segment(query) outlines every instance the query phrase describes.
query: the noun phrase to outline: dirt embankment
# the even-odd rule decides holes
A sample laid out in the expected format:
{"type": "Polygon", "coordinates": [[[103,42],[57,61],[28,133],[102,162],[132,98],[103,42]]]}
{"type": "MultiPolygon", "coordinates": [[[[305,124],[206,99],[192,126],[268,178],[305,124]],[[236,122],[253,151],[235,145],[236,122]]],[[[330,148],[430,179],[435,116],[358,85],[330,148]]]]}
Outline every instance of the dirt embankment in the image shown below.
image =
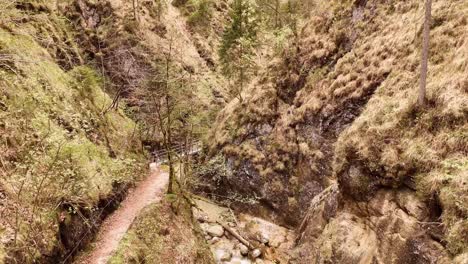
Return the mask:
{"type": "Polygon", "coordinates": [[[150,173],[152,174],[143,181],[135,188],[131,190],[118,209],[103,222],[92,246],[91,252],[86,253],[74,263],[93,264],[105,264],[116,250],[123,237],[135,219],[139,214],[143,208],[161,199],[168,181],[168,174],[158,169],[150,173]]]}

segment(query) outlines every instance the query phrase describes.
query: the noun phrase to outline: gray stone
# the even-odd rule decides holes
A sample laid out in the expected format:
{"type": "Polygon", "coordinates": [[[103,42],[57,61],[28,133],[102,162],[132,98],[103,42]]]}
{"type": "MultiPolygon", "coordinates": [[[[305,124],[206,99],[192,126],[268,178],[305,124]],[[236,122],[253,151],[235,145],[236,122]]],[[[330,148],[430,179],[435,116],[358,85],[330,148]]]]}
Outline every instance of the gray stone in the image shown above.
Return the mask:
{"type": "Polygon", "coordinates": [[[243,257],[239,249],[233,249],[232,252],[233,258],[241,258],[243,257]]]}
{"type": "Polygon", "coordinates": [[[260,249],[255,249],[250,252],[250,257],[254,259],[255,259],[261,256],[262,253],[261,253],[260,249]]]}
{"type": "Polygon", "coordinates": [[[217,224],[212,224],[214,225],[210,225],[206,230],[206,232],[210,235],[214,237],[222,237],[224,233],[224,230],[222,226],[217,224]]]}
{"type": "Polygon", "coordinates": [[[214,244],[218,242],[219,240],[220,242],[220,238],[218,237],[213,237],[209,242],[210,244],[214,244]]]}
{"type": "Polygon", "coordinates": [[[200,227],[205,233],[206,235],[207,232],[208,227],[209,229],[209,224],[205,223],[202,223],[201,222],[200,227]]]}
{"type": "Polygon", "coordinates": [[[248,255],[249,251],[248,247],[243,244],[240,244],[239,247],[240,253],[244,256],[248,255]]]}
{"type": "Polygon", "coordinates": [[[266,245],[270,240],[268,236],[264,234],[260,234],[259,236],[259,240],[258,238],[259,242],[260,242],[266,245]]]}
{"type": "Polygon", "coordinates": [[[232,254],[230,252],[226,251],[224,251],[223,254],[220,255],[219,260],[222,261],[227,261],[231,260],[232,256],[232,254]]]}
{"type": "Polygon", "coordinates": [[[249,259],[236,257],[233,257],[229,263],[230,264],[252,264],[252,263],[249,259]]]}
{"type": "Polygon", "coordinates": [[[196,219],[200,222],[207,222],[209,220],[207,215],[203,212],[195,208],[195,209],[192,210],[193,215],[195,218],[196,219]]]}
{"type": "Polygon", "coordinates": [[[273,236],[270,240],[268,244],[272,247],[277,248],[283,243],[286,241],[286,237],[281,234],[277,235],[273,235],[273,236]]]}

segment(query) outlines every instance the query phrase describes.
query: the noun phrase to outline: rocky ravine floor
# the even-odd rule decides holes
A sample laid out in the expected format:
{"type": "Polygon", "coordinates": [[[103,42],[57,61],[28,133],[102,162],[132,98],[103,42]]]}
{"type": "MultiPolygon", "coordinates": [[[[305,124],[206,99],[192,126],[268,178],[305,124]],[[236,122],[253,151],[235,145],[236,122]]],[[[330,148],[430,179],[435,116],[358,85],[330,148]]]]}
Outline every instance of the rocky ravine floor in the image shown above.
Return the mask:
{"type": "MultiPolygon", "coordinates": [[[[294,245],[295,233],[290,230],[262,219],[245,214],[235,214],[230,209],[205,200],[195,200],[197,206],[192,208],[194,216],[198,220],[217,263],[224,264],[287,263],[290,257],[288,253],[294,245]]],[[[164,193],[164,189],[168,182],[168,174],[161,171],[156,164],[151,164],[151,175],[131,191],[118,210],[105,220],[99,233],[89,252],[84,253],[74,263],[81,264],[105,264],[117,249],[122,239],[135,219],[145,207],[160,200],[164,193]]]]}
{"type": "Polygon", "coordinates": [[[274,263],[287,263],[290,257],[288,253],[293,248],[295,237],[295,232],[262,219],[245,214],[238,214],[237,216],[229,209],[204,200],[196,200],[197,208],[193,208],[193,213],[205,234],[205,238],[209,244],[217,263],[222,264],[244,264],[263,263],[267,264],[274,263]],[[241,236],[241,239],[235,237],[233,232],[241,236]],[[250,248],[244,243],[246,242],[250,243],[250,248]],[[246,240],[243,244],[240,240],[246,240]]]}

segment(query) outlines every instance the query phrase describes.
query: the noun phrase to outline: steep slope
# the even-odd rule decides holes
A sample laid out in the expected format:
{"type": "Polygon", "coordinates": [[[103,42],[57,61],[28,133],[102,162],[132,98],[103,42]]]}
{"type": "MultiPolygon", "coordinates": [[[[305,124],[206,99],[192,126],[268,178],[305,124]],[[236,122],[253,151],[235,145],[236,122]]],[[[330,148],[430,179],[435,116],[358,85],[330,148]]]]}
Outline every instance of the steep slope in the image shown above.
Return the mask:
{"type": "MultiPolygon", "coordinates": [[[[313,258],[319,258],[331,250],[337,252],[326,257],[347,262],[368,258],[385,263],[446,263],[466,261],[468,211],[466,207],[467,156],[468,144],[466,136],[468,107],[467,102],[467,48],[466,13],[468,4],[458,1],[445,2],[437,1],[434,5],[434,20],[431,32],[431,51],[429,91],[429,105],[425,108],[418,108],[415,99],[417,95],[420,37],[420,31],[415,31],[413,26],[424,10],[415,3],[395,3],[393,16],[385,20],[377,21],[389,9],[376,9],[375,23],[384,35],[368,33],[361,48],[355,49],[355,54],[343,57],[341,71],[349,73],[342,79],[338,77],[324,85],[330,85],[334,97],[348,94],[362,98],[367,93],[353,89],[360,81],[359,75],[367,73],[367,80],[380,74],[385,79],[376,89],[363,111],[350,127],[340,134],[335,149],[334,175],[338,178],[341,193],[346,197],[341,202],[344,208],[326,227],[320,237],[309,236],[310,241],[316,241],[318,248],[313,258]],[[358,237],[363,230],[372,238],[353,249],[343,249],[343,245],[358,237]],[[358,248],[366,250],[364,255],[350,254],[358,248]],[[322,240],[331,234],[338,239],[332,242],[322,240]],[[366,58],[374,69],[370,72],[365,69],[366,58]],[[352,218],[362,215],[363,223],[352,218]],[[464,254],[453,260],[449,258],[464,254]],[[390,23],[386,21],[400,21],[397,23],[390,23]],[[356,58],[363,58],[360,63],[356,58]]],[[[342,109],[332,103],[330,109],[342,109]]],[[[364,8],[372,8],[372,3],[368,3],[364,8]]]]}
{"type": "MultiPolygon", "coordinates": [[[[183,103],[177,111],[188,114],[193,127],[191,132],[196,136],[208,129],[217,110],[224,103],[223,94],[224,80],[213,71],[215,60],[211,51],[201,50],[201,46],[211,46],[200,37],[195,41],[194,32],[190,32],[187,20],[170,1],[139,1],[135,7],[131,1],[103,1],[81,0],[55,1],[5,0],[0,2],[1,15],[0,50],[1,91],[0,98],[1,165],[0,198],[1,219],[0,224],[0,262],[13,263],[51,263],[71,261],[77,252],[91,242],[103,219],[117,207],[129,188],[144,175],[145,148],[155,150],[162,144],[154,125],[155,115],[146,93],[161,75],[165,60],[170,56],[175,81],[183,78],[187,93],[181,96],[183,103]]],[[[181,218],[181,226],[188,227],[192,225],[181,218]]],[[[174,132],[177,142],[183,135],[174,132]]]]}
{"type": "MultiPolygon", "coordinates": [[[[160,148],[163,136],[155,112],[155,95],[163,82],[174,88],[178,127],[174,127],[174,141],[181,142],[189,137],[205,137],[212,159],[196,168],[195,190],[221,200],[226,199],[232,208],[244,210],[297,229],[297,246],[291,254],[291,263],[466,263],[468,259],[468,154],[468,17],[468,3],[463,0],[434,0],[427,105],[421,108],[416,103],[419,74],[423,2],[414,0],[363,0],[297,1],[306,15],[301,19],[280,57],[271,50],[258,51],[260,71],[244,93],[242,103],[235,99],[227,103],[227,83],[216,70],[219,38],[226,23],[227,1],[170,0],[75,0],[57,1],[35,0],[0,0],[0,263],[54,263],[71,261],[76,253],[91,242],[103,219],[119,205],[129,187],[144,175],[145,148],[152,151],[160,148]]],[[[199,229],[189,213],[189,202],[182,196],[169,195],[138,218],[111,262],[161,262],[172,256],[174,262],[213,263],[199,229]]],[[[263,32],[274,42],[278,32],[263,32]]]]}
{"type": "MultiPolygon", "coordinates": [[[[200,134],[209,127],[217,110],[224,103],[223,96],[224,80],[217,75],[210,67],[198,47],[200,45],[190,33],[186,19],[170,1],[163,0],[153,1],[138,1],[138,5],[134,9],[132,2],[119,0],[94,2],[95,1],[75,0],[73,5],[64,6],[63,11],[72,22],[80,33],[78,37],[81,46],[85,48],[87,58],[94,60],[98,67],[102,69],[111,81],[107,88],[114,96],[116,106],[122,100],[128,104],[135,119],[149,123],[154,122],[154,111],[151,99],[145,98],[145,93],[155,87],[154,83],[163,78],[165,69],[164,65],[168,58],[171,62],[171,83],[182,80],[187,90],[182,105],[183,111],[193,113],[196,121],[195,133],[200,134]]],[[[158,144],[151,135],[142,135],[145,142],[153,147],[158,144]]]]}
{"type": "Polygon", "coordinates": [[[0,40],[0,123],[1,143],[0,166],[0,223],[1,249],[0,262],[13,263],[54,263],[64,258],[92,238],[92,234],[106,215],[116,206],[130,184],[141,176],[141,163],[145,158],[136,131],[136,124],[127,117],[121,109],[105,113],[104,110],[113,102],[103,91],[103,82],[100,74],[90,67],[81,65],[83,59],[74,39],[73,30],[55,8],[55,4],[43,1],[2,1],[0,40]]]}
{"type": "MultiPolygon", "coordinates": [[[[184,15],[169,1],[110,1],[76,0],[58,1],[2,0],[0,4],[0,70],[2,87],[0,97],[1,166],[0,197],[1,218],[0,223],[0,262],[15,263],[52,263],[72,260],[74,255],[91,241],[102,220],[117,207],[131,185],[144,175],[142,161],[146,158],[144,148],[154,150],[161,146],[161,132],[156,126],[152,99],[148,94],[162,76],[165,62],[169,57],[173,74],[171,82],[183,79],[184,94],[180,95],[181,102],[177,109],[182,124],[192,123],[191,133],[196,137],[208,129],[217,110],[224,102],[223,93],[224,81],[214,71],[213,45],[191,31],[198,23],[190,13],[198,11],[183,9],[184,15]]],[[[174,131],[175,142],[187,135],[174,131]]],[[[212,16],[218,20],[222,11],[215,9],[212,16]]],[[[212,42],[218,32],[210,31],[212,42]]]]}
{"type": "Polygon", "coordinates": [[[304,21],[298,38],[292,40],[281,59],[272,63],[263,75],[246,94],[244,102],[233,101],[219,114],[212,136],[215,140],[211,148],[214,154],[220,147],[232,172],[216,178],[210,191],[222,195],[229,191],[262,205],[262,213],[299,227],[297,263],[463,263],[466,259],[467,238],[466,181],[468,141],[466,136],[468,115],[467,70],[467,4],[463,1],[434,1],[428,92],[429,105],[421,109],[416,104],[420,55],[423,4],[417,1],[370,1],[314,1],[309,18],[304,21]]]}

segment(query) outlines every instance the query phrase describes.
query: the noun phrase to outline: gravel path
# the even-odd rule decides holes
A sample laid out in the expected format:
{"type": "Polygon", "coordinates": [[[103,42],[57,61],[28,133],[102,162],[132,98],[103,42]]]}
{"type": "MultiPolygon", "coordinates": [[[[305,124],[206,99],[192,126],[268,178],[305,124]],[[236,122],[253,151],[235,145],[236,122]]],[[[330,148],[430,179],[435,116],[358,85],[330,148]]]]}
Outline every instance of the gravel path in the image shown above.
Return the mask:
{"type": "Polygon", "coordinates": [[[120,242],[134,220],[139,214],[143,208],[155,202],[158,202],[163,197],[165,188],[168,182],[168,173],[162,171],[158,168],[152,172],[150,176],[144,181],[139,184],[135,189],[131,190],[129,194],[121,205],[121,207],[105,220],[97,236],[94,249],[88,254],[78,259],[75,263],[98,264],[105,264],[116,250],[120,242]]]}

